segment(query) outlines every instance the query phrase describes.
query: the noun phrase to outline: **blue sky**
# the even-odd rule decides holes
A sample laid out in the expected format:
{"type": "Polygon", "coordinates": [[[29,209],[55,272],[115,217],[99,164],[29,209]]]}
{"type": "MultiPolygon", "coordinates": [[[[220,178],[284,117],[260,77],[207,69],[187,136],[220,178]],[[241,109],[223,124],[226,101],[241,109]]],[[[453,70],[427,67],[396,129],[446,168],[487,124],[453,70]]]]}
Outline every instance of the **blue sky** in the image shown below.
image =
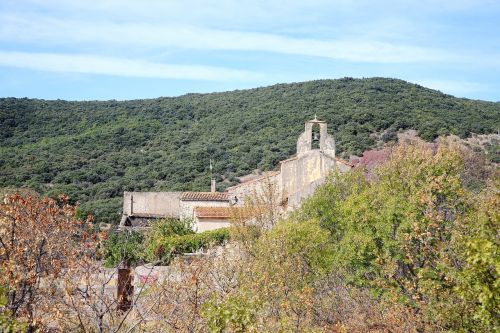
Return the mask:
{"type": "Polygon", "coordinates": [[[472,0],[367,1],[363,0],[239,1],[178,1],[156,0],[146,1],[114,0],[0,0],[0,98],[6,96],[77,100],[149,98],[163,96],[174,96],[192,92],[208,92],[250,88],[278,83],[330,78],[383,76],[399,78],[460,97],[500,101],[500,1],[472,0]]]}

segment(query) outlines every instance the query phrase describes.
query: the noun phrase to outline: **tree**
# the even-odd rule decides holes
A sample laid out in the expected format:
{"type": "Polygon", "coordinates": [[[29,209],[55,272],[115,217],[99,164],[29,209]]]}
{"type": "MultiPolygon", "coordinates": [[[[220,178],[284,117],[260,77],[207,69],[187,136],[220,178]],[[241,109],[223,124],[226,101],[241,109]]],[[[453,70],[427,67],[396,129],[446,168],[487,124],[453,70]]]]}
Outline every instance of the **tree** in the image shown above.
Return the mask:
{"type": "Polygon", "coordinates": [[[303,207],[297,215],[304,222],[315,219],[330,231],[333,242],[333,266],[347,273],[345,277],[349,284],[358,288],[369,288],[384,302],[402,302],[418,321],[419,330],[441,330],[489,332],[498,327],[498,194],[498,187],[485,185],[491,174],[486,168],[478,168],[477,157],[454,140],[441,140],[437,145],[421,142],[403,143],[393,148],[389,160],[376,169],[373,177],[366,179],[361,170],[345,175],[334,175],[303,207]],[[481,196],[476,193],[482,190],[481,196]]]}
{"type": "Polygon", "coordinates": [[[94,239],[90,229],[91,219],[83,220],[74,219],[75,208],[67,203],[67,197],[60,197],[59,201],[30,195],[15,194],[6,196],[0,207],[0,272],[0,285],[5,287],[7,291],[6,309],[11,320],[17,319],[28,324],[28,331],[32,331],[38,327],[46,325],[49,319],[46,315],[53,304],[53,299],[62,292],[58,283],[63,276],[83,257],[95,252],[94,239]]]}
{"type": "Polygon", "coordinates": [[[500,195],[498,191],[498,180],[484,190],[481,194],[474,198],[474,208],[468,213],[456,234],[454,241],[455,251],[459,253],[463,268],[451,277],[456,281],[455,291],[466,309],[466,315],[463,319],[469,328],[474,327],[477,331],[491,332],[498,331],[500,327],[500,234],[500,215],[498,207],[500,207],[500,195]]]}

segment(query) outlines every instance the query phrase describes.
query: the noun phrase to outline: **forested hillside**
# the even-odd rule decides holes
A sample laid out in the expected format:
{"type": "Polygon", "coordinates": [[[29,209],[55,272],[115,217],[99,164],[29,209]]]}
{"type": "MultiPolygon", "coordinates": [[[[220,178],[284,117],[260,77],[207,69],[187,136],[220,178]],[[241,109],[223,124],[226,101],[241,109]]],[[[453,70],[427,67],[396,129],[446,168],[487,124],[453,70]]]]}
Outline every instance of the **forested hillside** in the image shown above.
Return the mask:
{"type": "Polygon", "coordinates": [[[66,193],[72,201],[79,201],[81,213],[93,213],[99,221],[117,223],[121,209],[122,191],[164,190],[209,190],[209,157],[214,158],[220,189],[238,181],[237,177],[258,169],[276,168],[277,162],[295,153],[296,138],[302,130],[304,121],[316,115],[329,123],[329,132],[335,136],[339,154],[346,156],[359,153],[374,146],[373,133],[383,134],[383,140],[392,140],[398,130],[414,129],[427,141],[439,135],[454,134],[465,137],[473,133],[496,133],[500,127],[500,103],[461,99],[399,80],[382,78],[362,79],[338,79],[289,84],[281,84],[257,89],[207,94],[190,94],[179,97],[124,101],[82,101],[78,102],[7,98],[0,99],[0,187],[26,187],[51,196],[66,193]]]}

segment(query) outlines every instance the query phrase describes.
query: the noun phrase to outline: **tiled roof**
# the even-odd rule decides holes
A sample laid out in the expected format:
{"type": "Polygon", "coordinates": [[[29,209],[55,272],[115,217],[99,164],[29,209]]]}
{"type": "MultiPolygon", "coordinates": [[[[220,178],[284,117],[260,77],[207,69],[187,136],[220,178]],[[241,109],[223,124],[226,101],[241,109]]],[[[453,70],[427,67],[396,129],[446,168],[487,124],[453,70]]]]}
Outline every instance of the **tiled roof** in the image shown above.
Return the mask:
{"type": "Polygon", "coordinates": [[[227,192],[184,192],[181,196],[181,200],[186,201],[229,201],[228,194],[227,192]]]}
{"type": "Polygon", "coordinates": [[[231,217],[232,216],[230,207],[195,207],[195,215],[199,218],[216,218],[227,219],[231,217]]]}
{"type": "Polygon", "coordinates": [[[262,214],[262,210],[258,206],[254,207],[236,207],[195,207],[194,212],[196,217],[201,218],[214,218],[225,219],[246,220],[262,214]]]}

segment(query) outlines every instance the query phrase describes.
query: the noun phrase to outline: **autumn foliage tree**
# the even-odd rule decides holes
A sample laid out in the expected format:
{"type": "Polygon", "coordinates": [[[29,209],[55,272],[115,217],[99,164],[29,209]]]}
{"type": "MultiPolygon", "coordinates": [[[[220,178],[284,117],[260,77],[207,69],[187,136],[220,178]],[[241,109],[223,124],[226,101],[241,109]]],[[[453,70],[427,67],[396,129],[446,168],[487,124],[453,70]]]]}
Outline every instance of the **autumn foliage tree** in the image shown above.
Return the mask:
{"type": "Polygon", "coordinates": [[[75,219],[75,207],[68,204],[66,197],[62,196],[57,201],[49,198],[43,198],[30,194],[26,195],[14,194],[5,197],[0,207],[0,273],[0,285],[6,289],[7,299],[4,307],[11,320],[18,320],[26,323],[28,332],[46,326],[50,323],[54,302],[61,292],[60,284],[64,276],[81,257],[95,253],[95,246],[90,231],[90,220],[81,220],[75,219]]]}

